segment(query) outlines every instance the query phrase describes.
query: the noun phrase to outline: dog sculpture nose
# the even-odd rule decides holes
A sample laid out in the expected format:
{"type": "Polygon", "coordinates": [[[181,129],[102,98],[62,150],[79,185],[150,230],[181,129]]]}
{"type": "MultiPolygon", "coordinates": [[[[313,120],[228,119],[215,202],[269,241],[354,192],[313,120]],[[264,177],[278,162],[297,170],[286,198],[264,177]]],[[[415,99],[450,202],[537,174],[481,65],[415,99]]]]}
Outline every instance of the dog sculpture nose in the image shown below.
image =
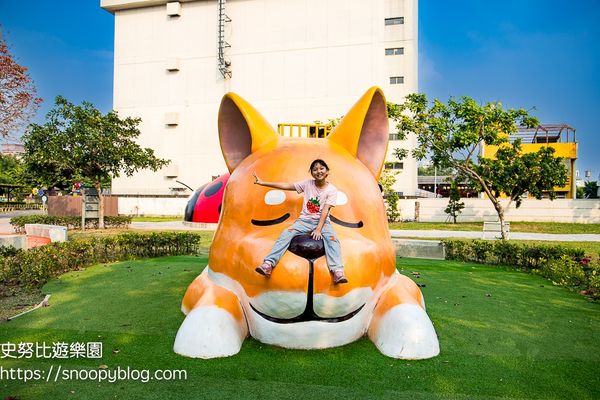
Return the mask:
{"type": "Polygon", "coordinates": [[[317,240],[313,239],[309,234],[301,234],[293,238],[288,248],[289,251],[299,256],[309,260],[313,260],[319,258],[325,254],[323,239],[317,240]]]}

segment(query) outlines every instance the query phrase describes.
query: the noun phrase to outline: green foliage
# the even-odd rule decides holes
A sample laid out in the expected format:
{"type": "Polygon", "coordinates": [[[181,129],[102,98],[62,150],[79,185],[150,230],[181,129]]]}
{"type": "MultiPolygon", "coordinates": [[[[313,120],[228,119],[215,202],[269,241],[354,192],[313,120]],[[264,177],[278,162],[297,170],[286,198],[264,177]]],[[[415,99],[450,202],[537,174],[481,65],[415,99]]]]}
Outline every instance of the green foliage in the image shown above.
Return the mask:
{"type": "MultiPolygon", "coordinates": [[[[442,168],[451,168],[457,171],[457,180],[466,182],[472,187],[484,192],[492,202],[497,212],[501,223],[504,223],[504,213],[512,201],[516,201],[516,207],[520,205],[522,196],[526,191],[539,198],[545,192],[550,194],[550,198],[554,197],[553,187],[565,185],[567,177],[567,171],[560,158],[553,158],[553,148],[544,147],[536,153],[522,154],[519,141],[510,145],[508,135],[517,132],[517,126],[534,127],[540,123],[524,109],[504,109],[499,101],[480,105],[467,96],[459,99],[451,98],[447,104],[435,99],[431,105],[425,94],[409,94],[404,103],[398,106],[396,115],[399,131],[406,133],[413,132],[416,136],[418,144],[412,155],[419,160],[430,157],[434,164],[442,168]],[[501,146],[495,159],[477,156],[482,145],[501,146]],[[500,203],[498,198],[503,192],[511,199],[505,207],[500,203]]],[[[503,228],[502,237],[507,237],[503,228]]]]}
{"type": "Polygon", "coordinates": [[[8,257],[13,256],[19,253],[20,250],[12,246],[0,246],[0,259],[3,257],[8,257]]]}
{"type": "Polygon", "coordinates": [[[5,155],[0,153],[0,185],[4,185],[4,187],[0,187],[0,195],[6,196],[9,200],[16,198],[21,199],[30,191],[26,185],[26,182],[23,162],[18,158],[11,155],[5,155]]]}
{"type": "Polygon", "coordinates": [[[594,260],[589,257],[575,257],[563,256],[559,259],[554,259],[543,266],[541,270],[541,274],[553,282],[553,284],[570,288],[590,297],[596,300],[600,299],[600,260],[594,260]]]}
{"type": "Polygon", "coordinates": [[[418,166],[418,176],[433,176],[435,175],[440,176],[451,176],[455,174],[455,170],[451,167],[441,168],[435,166],[433,164],[426,166],[418,166]]]}
{"type": "Polygon", "coordinates": [[[598,197],[598,191],[599,187],[597,181],[586,181],[584,186],[583,189],[583,198],[590,199],[597,199],[598,197]]]}
{"type": "Polygon", "coordinates": [[[140,134],[138,127],[141,119],[128,117],[121,119],[114,110],[104,115],[89,102],[84,102],[78,107],[59,95],[56,99],[54,108],[49,111],[44,125],[31,124],[31,131],[23,136],[26,153],[24,157],[26,168],[41,184],[50,187],[56,186],[62,188],[69,187],[76,182],[80,182],[97,187],[122,174],[129,176],[141,169],[148,168],[155,171],[169,162],[156,157],[152,149],[140,147],[135,140],[140,134]]]}
{"type": "MultiPolygon", "coordinates": [[[[24,216],[19,216],[11,218],[10,223],[14,228],[16,233],[24,233],[25,229],[25,224],[44,224],[64,226],[70,229],[81,229],[81,217],[75,216],[33,215],[28,215],[24,216]]],[[[105,226],[108,228],[123,228],[128,226],[132,220],[132,216],[123,215],[125,216],[115,216],[105,217],[105,226]]],[[[94,229],[98,228],[98,219],[86,219],[86,229],[94,229]]]]}
{"type": "Polygon", "coordinates": [[[460,202],[460,195],[458,187],[455,180],[451,182],[449,202],[447,206],[444,211],[446,213],[453,219],[453,223],[456,224],[457,222],[457,217],[462,211],[465,206],[464,202],[460,202]]]}
{"type": "Polygon", "coordinates": [[[579,263],[571,257],[567,256],[563,256],[559,259],[550,261],[542,267],[543,275],[553,282],[556,285],[568,287],[579,287],[585,281],[585,272],[579,263]]]}
{"type": "Polygon", "coordinates": [[[479,165],[474,165],[473,169],[482,180],[475,180],[472,185],[476,190],[491,191],[496,198],[504,194],[516,203],[517,209],[521,204],[523,196],[527,193],[540,200],[547,193],[552,201],[556,196],[554,190],[554,186],[563,187],[567,181],[567,172],[561,158],[554,156],[555,149],[551,147],[542,147],[538,152],[522,154],[520,141],[516,140],[512,145],[504,145],[499,148],[496,154],[496,158],[479,158],[479,165]]]}
{"type": "Polygon", "coordinates": [[[19,159],[11,155],[5,155],[0,153],[0,184],[5,184],[20,185],[24,184],[24,169],[23,162],[19,159]]]}
{"type": "Polygon", "coordinates": [[[594,299],[600,299],[600,259],[594,259],[585,256],[583,250],[575,248],[569,248],[558,245],[525,245],[507,241],[492,241],[478,240],[470,241],[446,239],[442,241],[446,250],[446,259],[467,262],[475,262],[483,264],[502,265],[516,267],[523,271],[530,272],[534,271],[553,282],[553,284],[577,290],[594,299]]]}
{"type": "Polygon", "coordinates": [[[394,222],[398,220],[400,216],[400,212],[398,209],[398,203],[399,197],[394,190],[393,187],[396,181],[396,177],[397,173],[389,170],[384,169],[380,177],[379,182],[381,186],[384,195],[384,199],[386,206],[386,211],[388,222],[394,222]]]}
{"type": "Polygon", "coordinates": [[[529,245],[519,244],[515,242],[507,241],[469,240],[469,241],[449,239],[442,240],[446,250],[446,259],[450,260],[467,261],[477,262],[487,264],[496,264],[517,266],[526,271],[537,269],[546,264],[550,261],[559,259],[563,256],[574,257],[584,257],[584,251],[577,248],[570,248],[558,245],[529,245]]]}
{"type": "Polygon", "coordinates": [[[45,283],[51,278],[66,272],[81,269],[94,264],[161,256],[196,254],[200,248],[201,235],[185,232],[162,232],[158,233],[127,233],[111,236],[95,236],[84,239],[53,243],[28,250],[3,250],[0,254],[0,283],[7,285],[21,285],[29,287],[39,287],[45,283]]]}
{"type": "Polygon", "coordinates": [[[406,149],[395,148],[393,151],[394,156],[400,161],[401,161],[404,159],[409,156],[409,151],[406,149]]]}

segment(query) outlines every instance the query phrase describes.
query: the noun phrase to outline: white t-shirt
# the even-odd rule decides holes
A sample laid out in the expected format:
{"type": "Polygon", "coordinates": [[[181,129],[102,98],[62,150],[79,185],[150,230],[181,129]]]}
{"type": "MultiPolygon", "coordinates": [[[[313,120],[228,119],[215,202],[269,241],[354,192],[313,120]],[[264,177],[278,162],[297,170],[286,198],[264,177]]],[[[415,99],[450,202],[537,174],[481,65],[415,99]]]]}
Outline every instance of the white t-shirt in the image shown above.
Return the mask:
{"type": "Polygon", "coordinates": [[[322,208],[326,205],[335,206],[337,199],[337,188],[329,182],[326,187],[321,189],[316,186],[316,181],[313,179],[306,180],[294,183],[295,189],[299,194],[304,193],[304,199],[303,206],[300,218],[307,218],[320,220],[322,208]]]}

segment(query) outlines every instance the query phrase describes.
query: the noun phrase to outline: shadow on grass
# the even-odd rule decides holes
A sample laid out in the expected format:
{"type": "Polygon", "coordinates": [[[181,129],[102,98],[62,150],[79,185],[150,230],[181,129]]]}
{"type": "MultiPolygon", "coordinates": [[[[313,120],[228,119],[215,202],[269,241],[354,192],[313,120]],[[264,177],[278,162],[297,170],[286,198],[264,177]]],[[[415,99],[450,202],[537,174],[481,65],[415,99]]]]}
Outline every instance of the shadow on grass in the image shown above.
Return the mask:
{"type": "Polygon", "coordinates": [[[564,289],[554,287],[540,277],[481,265],[441,261],[399,259],[398,265],[402,272],[422,284],[428,311],[440,339],[442,355],[433,359],[420,361],[394,360],[381,355],[367,338],[339,348],[315,351],[288,350],[262,344],[249,337],[244,343],[241,352],[233,357],[211,360],[189,359],[172,353],[174,337],[184,317],[179,308],[184,291],[206,264],[206,257],[181,256],[119,263],[67,274],[47,284],[43,291],[52,293],[51,306],[0,326],[1,342],[77,342],[102,341],[104,348],[103,359],[40,359],[2,360],[2,367],[48,370],[51,364],[73,369],[94,369],[103,364],[109,367],[156,370],[175,369],[187,371],[187,380],[138,382],[121,380],[115,383],[65,380],[54,382],[34,382],[0,381],[0,394],[27,398],[80,398],[101,399],[119,397],[156,399],[173,398],[261,398],[294,399],[307,397],[358,398],[470,399],[475,398],[565,398],[592,399],[600,397],[600,355],[600,307],[564,289]],[[420,272],[420,278],[415,278],[410,272],[420,272]]]}

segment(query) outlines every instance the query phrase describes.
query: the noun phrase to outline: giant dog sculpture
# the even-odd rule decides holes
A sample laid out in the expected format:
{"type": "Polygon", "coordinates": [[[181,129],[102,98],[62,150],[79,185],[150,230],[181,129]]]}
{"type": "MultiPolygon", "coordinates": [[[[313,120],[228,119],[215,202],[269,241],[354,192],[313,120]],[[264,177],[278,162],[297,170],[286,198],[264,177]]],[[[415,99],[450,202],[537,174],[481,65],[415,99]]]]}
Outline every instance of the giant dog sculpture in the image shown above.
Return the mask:
{"type": "Polygon", "coordinates": [[[385,97],[379,88],[370,88],[326,139],[281,138],[250,104],[234,93],[225,94],[220,106],[218,123],[221,148],[231,175],[225,191],[222,215],[211,246],[208,267],[189,285],[182,302],[182,310],[187,315],[175,337],[174,352],[191,357],[210,358],[236,355],[248,333],[261,342],[289,348],[312,349],[340,346],[359,339],[366,333],[382,353],[393,358],[418,359],[433,357],[439,353],[438,339],[425,309],[423,296],[414,281],[397,272],[395,254],[388,229],[384,204],[377,182],[383,164],[388,142],[388,122],[385,97]],[[254,271],[281,231],[293,223],[301,211],[302,197],[294,192],[283,192],[254,185],[253,171],[265,180],[292,182],[308,178],[308,165],[315,158],[325,159],[331,169],[329,179],[339,190],[337,206],[332,209],[331,219],[340,241],[348,284],[334,285],[318,243],[293,242],[268,280],[254,271]]]}

